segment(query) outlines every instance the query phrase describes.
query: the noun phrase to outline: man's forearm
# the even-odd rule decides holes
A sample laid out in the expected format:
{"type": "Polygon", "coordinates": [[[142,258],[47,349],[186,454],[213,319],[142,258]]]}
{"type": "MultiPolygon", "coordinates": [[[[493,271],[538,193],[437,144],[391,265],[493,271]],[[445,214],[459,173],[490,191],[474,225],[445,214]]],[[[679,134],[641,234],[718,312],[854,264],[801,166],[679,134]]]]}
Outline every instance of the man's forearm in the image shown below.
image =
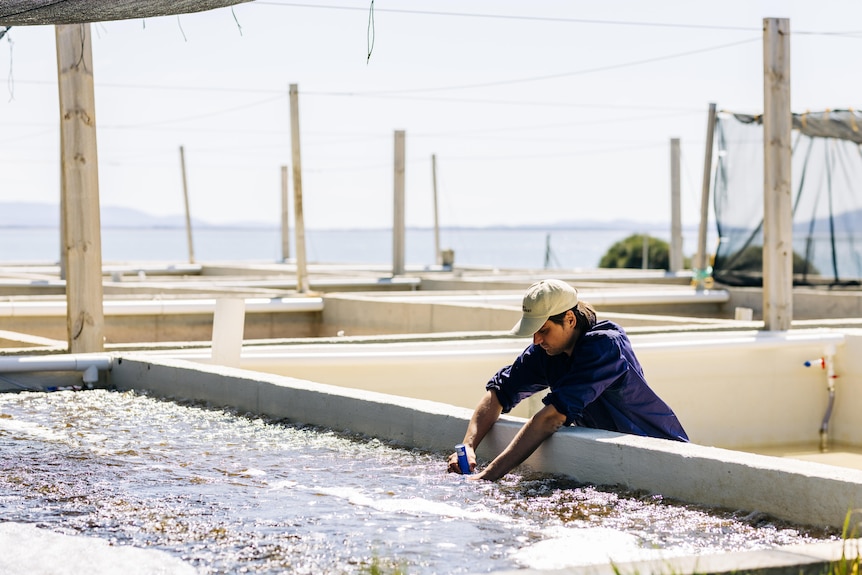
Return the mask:
{"type": "Polygon", "coordinates": [[[486,468],[476,475],[476,479],[496,480],[527,459],[539,446],[546,439],[558,430],[565,421],[565,416],[560,413],[551,405],[545,407],[526,423],[502,453],[497,456],[486,468]]]}
{"type": "Polygon", "coordinates": [[[475,450],[499,418],[502,412],[502,407],[498,400],[494,391],[489,390],[479,403],[469,423],[465,434],[463,443],[475,450]]]}

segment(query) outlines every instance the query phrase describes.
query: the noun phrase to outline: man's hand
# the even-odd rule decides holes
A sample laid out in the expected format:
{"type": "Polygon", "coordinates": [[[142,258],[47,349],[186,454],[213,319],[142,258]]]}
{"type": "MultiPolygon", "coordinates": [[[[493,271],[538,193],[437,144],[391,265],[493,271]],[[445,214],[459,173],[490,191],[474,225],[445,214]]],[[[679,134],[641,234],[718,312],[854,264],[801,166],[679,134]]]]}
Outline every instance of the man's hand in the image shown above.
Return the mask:
{"type": "MultiPolygon", "coordinates": [[[[461,473],[460,467],[458,463],[458,455],[457,452],[451,454],[448,459],[448,472],[453,473],[461,473]]],[[[465,445],[465,449],[470,467],[471,474],[476,469],[476,457],[473,448],[468,445],[465,445]]]]}
{"type": "Polygon", "coordinates": [[[539,446],[546,439],[552,435],[564,424],[566,416],[557,411],[553,405],[546,405],[529,420],[519,431],[503,452],[498,455],[495,459],[478,474],[471,476],[472,479],[481,479],[495,481],[526,460],[539,446]]]}
{"type": "MultiPolygon", "coordinates": [[[[471,473],[476,469],[476,458],[474,450],[493,426],[502,412],[502,407],[494,391],[488,390],[480,401],[474,412],[462,442],[465,446],[471,473]]],[[[457,453],[453,453],[447,460],[447,466],[448,472],[461,473],[458,463],[457,453]]]]}

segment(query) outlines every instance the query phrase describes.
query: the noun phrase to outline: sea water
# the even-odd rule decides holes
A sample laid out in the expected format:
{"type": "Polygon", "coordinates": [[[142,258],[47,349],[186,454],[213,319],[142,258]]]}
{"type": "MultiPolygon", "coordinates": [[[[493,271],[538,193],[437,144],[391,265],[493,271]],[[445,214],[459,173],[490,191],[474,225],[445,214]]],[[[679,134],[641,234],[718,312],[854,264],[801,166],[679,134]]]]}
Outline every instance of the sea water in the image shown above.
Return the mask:
{"type": "MultiPolygon", "coordinates": [[[[570,228],[445,228],[440,231],[440,249],[453,249],[455,265],[526,269],[588,269],[597,267],[601,258],[612,245],[635,233],[648,234],[668,242],[669,231],[659,228],[640,229],[632,227],[608,229],[570,228]]],[[[283,261],[281,231],[274,228],[207,228],[193,229],[192,247],[195,261],[200,263],[224,261],[283,261]]],[[[140,261],[185,262],[190,258],[186,230],[178,228],[103,228],[101,237],[103,263],[115,263],[140,261]]],[[[391,230],[359,230],[307,230],[305,240],[307,261],[315,263],[392,264],[393,239],[391,230]]],[[[53,228],[0,228],[0,262],[57,262],[60,249],[59,232],[53,228]]],[[[433,230],[409,228],[405,238],[405,261],[407,265],[424,266],[435,264],[435,244],[433,230]]],[[[696,230],[687,230],[683,237],[683,253],[689,256],[696,251],[696,230]]],[[[295,239],[291,234],[288,258],[295,258],[295,239]]]]}
{"type": "Polygon", "coordinates": [[[163,401],[133,392],[98,391],[0,394],[0,517],[2,521],[32,524],[47,530],[105,540],[114,545],[162,550],[204,573],[482,573],[521,568],[563,568],[567,566],[757,549],[835,538],[836,534],[778,523],[754,512],[712,510],[678,504],[656,495],[578,484],[568,479],[517,470],[497,482],[470,481],[445,471],[447,454],[400,448],[377,440],[199,406],[163,401]]]}

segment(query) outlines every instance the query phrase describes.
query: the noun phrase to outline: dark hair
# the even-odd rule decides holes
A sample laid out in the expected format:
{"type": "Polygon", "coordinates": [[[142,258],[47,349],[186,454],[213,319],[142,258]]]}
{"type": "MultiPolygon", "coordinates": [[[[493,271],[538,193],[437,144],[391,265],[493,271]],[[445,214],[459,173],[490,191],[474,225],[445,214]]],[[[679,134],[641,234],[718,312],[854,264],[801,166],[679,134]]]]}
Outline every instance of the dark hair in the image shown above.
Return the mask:
{"type": "Polygon", "coordinates": [[[547,318],[552,322],[562,326],[566,312],[572,311],[576,318],[577,325],[581,326],[585,332],[595,325],[597,321],[596,313],[593,307],[589,304],[580,300],[574,307],[561,313],[547,318]]]}

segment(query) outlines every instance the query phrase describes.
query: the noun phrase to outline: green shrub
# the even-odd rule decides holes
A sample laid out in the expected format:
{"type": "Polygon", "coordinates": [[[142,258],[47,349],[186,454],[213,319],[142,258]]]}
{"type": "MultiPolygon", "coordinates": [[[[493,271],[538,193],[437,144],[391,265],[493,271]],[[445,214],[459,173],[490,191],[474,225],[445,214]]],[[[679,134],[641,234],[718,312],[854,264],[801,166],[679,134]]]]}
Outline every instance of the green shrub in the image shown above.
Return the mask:
{"type": "MultiPolygon", "coordinates": [[[[630,268],[639,269],[643,268],[643,249],[645,237],[647,242],[647,264],[650,269],[670,269],[670,248],[668,243],[658,238],[641,234],[633,234],[611,246],[600,260],[599,268],[630,268]]],[[[687,259],[683,267],[687,267],[691,264],[687,259]]]]}

